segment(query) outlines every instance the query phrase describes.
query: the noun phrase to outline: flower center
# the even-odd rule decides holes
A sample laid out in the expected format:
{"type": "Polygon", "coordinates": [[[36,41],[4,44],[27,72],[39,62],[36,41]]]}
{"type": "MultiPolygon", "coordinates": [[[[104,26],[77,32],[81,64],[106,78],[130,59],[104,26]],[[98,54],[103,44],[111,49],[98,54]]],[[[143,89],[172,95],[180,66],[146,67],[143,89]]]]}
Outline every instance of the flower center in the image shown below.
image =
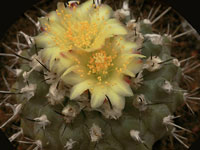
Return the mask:
{"type": "MultiPolygon", "coordinates": [[[[87,20],[81,21],[76,20],[76,23],[73,19],[73,15],[72,14],[68,14],[63,10],[59,11],[57,10],[56,12],[57,14],[60,18],[60,20],[59,20],[62,26],[66,30],[63,32],[58,34],[56,31],[52,30],[53,29],[50,25],[49,23],[45,23],[45,31],[46,31],[53,34],[53,36],[52,38],[56,45],[60,47],[60,49],[65,50],[66,48],[68,49],[72,49],[73,47],[74,46],[80,48],[87,49],[85,48],[90,48],[94,42],[98,32],[98,28],[97,23],[91,23],[88,21],[87,20]]],[[[50,20],[48,21],[51,23],[55,22],[56,21],[50,20]]],[[[78,16],[81,14],[77,14],[78,16]]]]}
{"type": "Polygon", "coordinates": [[[95,23],[90,23],[87,21],[80,21],[79,23],[73,24],[69,22],[68,23],[68,27],[66,33],[65,31],[65,36],[68,40],[72,41],[74,46],[82,48],[89,48],[93,42],[98,30],[97,28],[97,24],[95,23]]]}
{"type": "Polygon", "coordinates": [[[116,55],[112,56],[107,55],[106,52],[107,51],[101,50],[97,52],[92,54],[92,56],[90,56],[87,66],[89,68],[88,75],[94,74],[92,75],[98,75],[98,80],[100,81],[102,79],[102,75],[107,75],[108,73],[109,67],[110,67],[114,66],[113,62],[113,59],[117,58],[116,57],[116,55]]]}
{"type": "MultiPolygon", "coordinates": [[[[98,31],[97,25],[94,21],[94,23],[90,23],[90,22],[86,20],[82,21],[78,21],[78,19],[75,23],[73,20],[73,16],[70,14],[65,13],[63,10],[59,11],[57,9],[57,15],[60,16],[61,20],[61,24],[63,25],[66,30],[64,33],[64,41],[69,41],[73,42],[70,44],[73,45],[76,47],[83,48],[83,49],[88,48],[90,47],[94,40],[95,36],[96,36],[98,31]]],[[[73,10],[75,14],[76,8],[73,9],[73,10]]],[[[77,13],[78,17],[79,16],[81,15],[77,13]]]]}

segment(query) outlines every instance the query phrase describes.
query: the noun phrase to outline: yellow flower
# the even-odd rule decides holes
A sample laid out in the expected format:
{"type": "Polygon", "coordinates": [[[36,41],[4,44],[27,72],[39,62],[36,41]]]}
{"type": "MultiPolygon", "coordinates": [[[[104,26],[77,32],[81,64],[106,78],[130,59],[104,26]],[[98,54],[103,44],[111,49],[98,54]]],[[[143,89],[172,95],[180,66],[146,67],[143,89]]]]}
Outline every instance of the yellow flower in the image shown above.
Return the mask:
{"type": "Polygon", "coordinates": [[[74,85],[71,91],[70,99],[74,99],[81,95],[84,91],[89,90],[91,94],[91,107],[94,108],[101,106],[106,98],[108,98],[113,106],[119,109],[123,109],[125,102],[124,97],[133,95],[132,91],[128,83],[124,80],[124,76],[126,75],[134,77],[137,72],[141,69],[142,65],[141,57],[145,57],[143,55],[137,54],[133,50],[136,46],[135,44],[127,41],[121,36],[115,36],[117,37],[110,38],[106,40],[105,45],[101,48],[95,51],[89,52],[82,51],[78,51],[69,54],[72,62],[74,62],[72,66],[67,69],[62,75],[61,78],[65,83],[74,85]]]}
{"type": "Polygon", "coordinates": [[[106,39],[114,36],[115,35],[123,35],[127,33],[126,29],[116,19],[112,18],[113,14],[112,8],[107,5],[103,4],[96,8],[93,5],[93,0],[89,0],[82,4],[72,8],[68,7],[66,8],[63,3],[58,3],[57,10],[50,13],[45,17],[39,19],[42,26],[45,31],[40,34],[34,39],[39,47],[46,48],[51,54],[55,50],[48,50],[50,48],[55,48],[65,52],[71,50],[82,50],[90,52],[101,48],[104,44],[106,39]]]}
{"type": "Polygon", "coordinates": [[[56,73],[66,84],[72,85],[70,99],[75,99],[83,93],[84,91],[89,90],[91,94],[91,107],[94,108],[101,106],[106,98],[110,101],[113,106],[118,109],[123,109],[125,104],[124,96],[133,96],[132,91],[128,83],[124,80],[125,75],[133,77],[141,69],[142,65],[141,59],[142,55],[136,53],[132,50],[136,47],[134,43],[126,41],[122,35],[127,34],[126,28],[121,25],[116,19],[112,18],[113,12],[109,6],[105,5],[100,5],[100,7],[95,8],[93,5],[92,0],[89,0],[81,5],[74,7],[65,7],[63,3],[58,3],[58,9],[48,14],[46,17],[40,18],[40,22],[45,31],[35,37],[35,41],[38,47],[43,48],[40,52],[42,61],[46,64],[49,70],[56,73]]]}

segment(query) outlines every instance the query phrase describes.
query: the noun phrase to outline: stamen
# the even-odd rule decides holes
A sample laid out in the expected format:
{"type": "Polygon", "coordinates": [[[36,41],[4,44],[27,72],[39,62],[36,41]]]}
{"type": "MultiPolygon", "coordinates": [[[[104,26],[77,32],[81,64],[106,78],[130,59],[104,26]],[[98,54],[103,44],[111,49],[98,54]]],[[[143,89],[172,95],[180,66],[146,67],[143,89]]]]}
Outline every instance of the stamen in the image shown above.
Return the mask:
{"type": "MultiPolygon", "coordinates": [[[[87,66],[89,68],[88,75],[95,74],[99,74],[104,75],[104,76],[108,74],[109,68],[113,66],[114,64],[112,63],[114,58],[116,57],[111,56],[107,56],[107,55],[106,51],[102,50],[101,50],[97,52],[92,54],[92,55],[89,59],[87,66]]],[[[99,76],[98,75],[97,80],[101,82],[102,80],[102,76],[99,76]]]]}

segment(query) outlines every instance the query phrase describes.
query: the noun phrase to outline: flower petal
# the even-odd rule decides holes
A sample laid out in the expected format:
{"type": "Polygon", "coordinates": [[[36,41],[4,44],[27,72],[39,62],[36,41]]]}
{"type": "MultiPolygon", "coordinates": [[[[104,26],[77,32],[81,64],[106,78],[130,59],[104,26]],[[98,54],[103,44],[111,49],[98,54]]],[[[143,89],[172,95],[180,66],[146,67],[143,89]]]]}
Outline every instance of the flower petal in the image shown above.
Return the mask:
{"type": "Polygon", "coordinates": [[[96,108],[102,105],[105,99],[106,91],[106,90],[101,87],[97,86],[94,86],[96,87],[92,89],[94,90],[90,90],[91,94],[91,106],[92,108],[96,108]]]}
{"type": "Polygon", "coordinates": [[[66,75],[78,69],[80,67],[78,65],[74,65],[72,66],[65,71],[62,75],[61,78],[65,77],[66,75]]]}
{"type": "Polygon", "coordinates": [[[53,64],[51,69],[55,72],[60,75],[68,68],[74,63],[69,59],[64,58],[60,59],[58,57],[58,61],[57,59],[54,64],[53,64]]]}
{"type": "Polygon", "coordinates": [[[101,25],[101,28],[98,30],[101,31],[97,35],[91,47],[85,50],[86,51],[90,52],[101,48],[104,46],[105,42],[106,39],[114,36],[115,35],[122,35],[127,34],[127,32],[126,28],[121,25],[116,19],[109,19],[106,24],[107,25],[101,25]]]}
{"type": "Polygon", "coordinates": [[[73,87],[70,94],[70,99],[74,99],[81,95],[83,92],[90,88],[91,88],[93,81],[91,80],[86,80],[84,81],[79,83],[74,86],[73,87]]]}
{"type": "Polygon", "coordinates": [[[62,77],[62,80],[67,84],[74,85],[79,83],[83,81],[83,78],[80,77],[80,75],[76,74],[72,72],[68,74],[67,75],[62,77]]]}
{"type": "Polygon", "coordinates": [[[56,72],[58,74],[60,74],[69,67],[72,63],[73,62],[69,59],[63,58],[62,57],[60,53],[61,52],[59,48],[55,47],[50,47],[52,48],[46,48],[41,51],[41,55],[43,60],[44,60],[44,62],[47,66],[49,70],[56,72]]]}
{"type": "Polygon", "coordinates": [[[63,2],[58,2],[57,5],[57,10],[60,12],[62,12],[67,10],[63,2]]]}
{"type": "Polygon", "coordinates": [[[115,41],[113,46],[117,48],[115,49],[119,49],[121,46],[121,50],[127,52],[125,53],[129,52],[127,53],[132,53],[134,48],[138,47],[137,46],[136,43],[130,42],[126,40],[125,39],[123,36],[118,36],[113,40],[115,41]],[[120,46],[118,44],[119,42],[120,46]]]}
{"type": "Polygon", "coordinates": [[[38,18],[39,21],[42,27],[46,27],[46,23],[47,24],[51,21],[57,21],[58,23],[58,17],[55,11],[53,11],[48,14],[46,15],[48,16],[38,18]]]}
{"type": "Polygon", "coordinates": [[[103,26],[103,30],[102,33],[104,33],[106,37],[110,37],[114,35],[123,35],[127,34],[127,30],[126,29],[118,20],[114,19],[110,19],[105,23],[107,24],[103,26]]]}
{"type": "Polygon", "coordinates": [[[132,59],[137,58],[145,58],[146,56],[140,54],[136,54],[132,53],[133,54],[125,53],[121,55],[123,56],[121,57],[125,57],[123,58],[127,57],[125,58],[127,59],[134,58],[132,59]]]}
{"type": "Polygon", "coordinates": [[[135,77],[135,74],[129,70],[127,69],[123,71],[124,74],[130,76],[131,77],[135,77]]]}
{"type": "Polygon", "coordinates": [[[108,93],[107,91],[107,96],[108,96],[110,100],[112,105],[117,108],[119,109],[123,109],[125,106],[125,101],[124,97],[120,96],[113,91],[111,90],[110,89],[108,93]]]}
{"type": "Polygon", "coordinates": [[[128,70],[133,73],[136,74],[142,69],[143,65],[142,61],[140,59],[136,58],[135,57],[127,67],[128,70]]]}
{"type": "Polygon", "coordinates": [[[58,23],[59,20],[57,15],[55,11],[50,12],[49,15],[48,13],[46,17],[47,17],[49,21],[57,21],[58,23]]]}
{"type": "Polygon", "coordinates": [[[93,10],[93,1],[91,0],[89,0],[85,2],[80,5],[79,4],[76,10],[77,12],[77,13],[78,16],[76,16],[83,20],[88,19],[90,11],[91,11],[92,8],[93,10]]]}
{"type": "Polygon", "coordinates": [[[52,70],[52,68],[55,62],[56,58],[58,58],[59,54],[59,50],[60,52],[59,48],[55,47],[49,47],[51,48],[46,48],[41,51],[41,55],[42,59],[49,69],[50,70],[52,70]]]}
{"type": "Polygon", "coordinates": [[[38,35],[39,36],[34,37],[35,42],[38,48],[51,47],[55,47],[56,45],[54,41],[52,39],[53,36],[45,32],[42,33],[38,35]]]}
{"type": "Polygon", "coordinates": [[[100,7],[96,8],[92,14],[91,19],[92,22],[96,22],[97,24],[104,23],[104,21],[108,20],[111,16],[112,16],[113,12],[112,8],[110,6],[101,4],[100,7]]]}
{"type": "Polygon", "coordinates": [[[124,96],[133,96],[133,93],[128,83],[125,82],[123,78],[119,79],[116,79],[112,81],[111,80],[111,84],[113,84],[113,85],[109,87],[113,90],[112,91],[119,95],[124,96]]]}

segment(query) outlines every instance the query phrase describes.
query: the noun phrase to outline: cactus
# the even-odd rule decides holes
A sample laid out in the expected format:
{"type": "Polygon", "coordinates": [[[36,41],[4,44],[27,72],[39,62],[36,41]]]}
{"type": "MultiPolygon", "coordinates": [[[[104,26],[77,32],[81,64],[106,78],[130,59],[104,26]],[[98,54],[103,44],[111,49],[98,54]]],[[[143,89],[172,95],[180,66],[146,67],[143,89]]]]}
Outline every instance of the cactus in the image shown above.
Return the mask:
{"type": "MultiPolygon", "coordinates": [[[[16,94],[17,103],[13,109],[14,111],[13,118],[19,114],[21,119],[21,127],[23,131],[19,131],[32,140],[23,143],[31,143],[36,145],[35,149],[54,150],[128,150],[132,149],[139,150],[151,150],[154,143],[165,136],[172,135],[176,138],[186,147],[188,147],[177,135],[177,129],[183,130],[189,132],[190,131],[172,122],[177,116],[173,115],[177,108],[185,102],[187,96],[184,90],[179,86],[182,73],[179,60],[171,56],[171,49],[170,44],[173,39],[170,35],[163,35],[155,34],[152,30],[152,25],[156,20],[151,21],[147,19],[139,20],[130,17],[130,13],[127,1],[124,2],[123,8],[114,12],[110,6],[89,0],[81,4],[74,2],[68,3],[66,7],[63,3],[58,3],[57,10],[49,13],[46,16],[39,18],[40,25],[39,29],[40,33],[36,36],[30,39],[31,48],[24,51],[20,54],[14,54],[20,56],[20,66],[18,70],[17,79],[10,92],[16,94]]],[[[5,90],[0,92],[5,94],[5,90]]],[[[1,128],[7,124],[5,123],[1,128]]]]}

